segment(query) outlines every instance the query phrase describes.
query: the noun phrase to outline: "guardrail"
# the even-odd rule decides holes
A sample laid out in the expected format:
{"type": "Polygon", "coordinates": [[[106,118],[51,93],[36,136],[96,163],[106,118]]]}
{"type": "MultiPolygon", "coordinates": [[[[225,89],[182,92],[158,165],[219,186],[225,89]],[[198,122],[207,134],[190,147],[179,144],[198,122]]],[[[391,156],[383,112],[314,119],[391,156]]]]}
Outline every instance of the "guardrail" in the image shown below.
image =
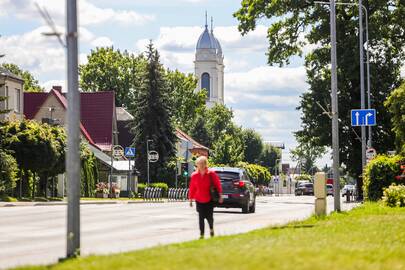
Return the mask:
{"type": "Polygon", "coordinates": [[[169,188],[168,193],[168,200],[171,201],[184,201],[188,199],[188,197],[189,189],[185,188],[169,188]]]}

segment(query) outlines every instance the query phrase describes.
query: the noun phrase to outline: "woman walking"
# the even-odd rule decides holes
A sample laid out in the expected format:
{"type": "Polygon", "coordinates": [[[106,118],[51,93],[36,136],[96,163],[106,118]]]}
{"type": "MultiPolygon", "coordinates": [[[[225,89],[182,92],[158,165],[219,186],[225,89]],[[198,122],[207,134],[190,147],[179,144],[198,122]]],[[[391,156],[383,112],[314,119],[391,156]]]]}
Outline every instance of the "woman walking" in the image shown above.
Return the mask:
{"type": "Polygon", "coordinates": [[[219,203],[223,203],[222,193],[222,189],[219,177],[215,172],[208,169],[208,162],[206,156],[200,156],[196,161],[196,165],[197,169],[191,176],[189,197],[190,201],[190,207],[194,206],[192,203],[195,199],[199,216],[200,240],[204,238],[205,228],[205,219],[207,219],[210,229],[210,236],[213,237],[214,235],[214,225],[213,212],[214,204],[213,199],[211,195],[211,186],[215,189],[219,196],[218,201],[219,203]]]}

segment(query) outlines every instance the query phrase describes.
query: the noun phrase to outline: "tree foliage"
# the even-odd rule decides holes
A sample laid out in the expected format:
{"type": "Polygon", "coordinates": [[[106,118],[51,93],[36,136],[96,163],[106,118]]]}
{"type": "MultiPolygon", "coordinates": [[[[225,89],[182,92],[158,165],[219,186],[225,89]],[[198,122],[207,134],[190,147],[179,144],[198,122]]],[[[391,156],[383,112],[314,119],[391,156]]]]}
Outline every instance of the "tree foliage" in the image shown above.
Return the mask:
{"type": "MultiPolygon", "coordinates": [[[[172,121],[172,110],[165,70],[161,64],[159,59],[159,55],[151,42],[147,47],[146,57],[147,61],[145,73],[140,76],[143,78],[138,94],[135,99],[136,110],[134,115],[134,119],[131,131],[134,135],[134,144],[139,154],[136,160],[137,164],[147,164],[146,143],[150,139],[150,150],[156,150],[159,154],[159,161],[151,164],[151,169],[150,173],[152,181],[165,180],[167,179],[157,179],[166,173],[164,171],[167,167],[167,163],[174,158],[176,149],[175,147],[176,137],[174,127],[172,121]]],[[[146,179],[146,166],[140,165],[140,170],[142,179],[146,179]]]]}
{"type": "Polygon", "coordinates": [[[137,55],[124,51],[116,50],[112,47],[101,47],[91,51],[87,58],[88,62],[84,65],[80,65],[79,69],[80,79],[80,86],[83,91],[91,92],[92,91],[115,91],[115,102],[116,106],[125,106],[130,110],[134,109],[134,101],[138,90],[142,81],[141,75],[145,66],[145,58],[141,54],[137,55]]]}
{"type": "Polygon", "coordinates": [[[292,160],[301,163],[301,167],[305,173],[310,173],[311,169],[314,168],[316,160],[322,156],[326,151],[325,147],[323,146],[319,146],[315,141],[311,140],[312,141],[299,141],[299,143],[297,147],[293,149],[290,149],[290,152],[292,160]]]}
{"type": "Polygon", "coordinates": [[[11,63],[3,63],[2,66],[6,69],[10,71],[12,73],[20,77],[24,80],[24,91],[27,92],[43,92],[44,90],[39,84],[38,80],[28,71],[22,69],[15,64],[11,63]]]}
{"type": "Polygon", "coordinates": [[[405,83],[401,83],[403,84],[391,93],[385,103],[385,105],[391,114],[392,116],[392,129],[395,134],[396,142],[396,148],[398,153],[401,152],[405,155],[405,83]]]}
{"type": "MultiPolygon", "coordinates": [[[[268,37],[269,45],[267,53],[268,64],[288,65],[292,56],[302,56],[307,45],[314,47],[306,56],[305,61],[309,91],[302,94],[299,108],[302,112],[302,129],[296,135],[304,141],[309,141],[314,138],[319,146],[331,146],[331,121],[323,112],[318,103],[329,110],[330,98],[330,40],[329,7],[307,1],[243,0],[240,9],[234,14],[239,21],[239,30],[244,34],[255,29],[257,22],[265,18],[270,20],[271,24],[268,30],[268,37]]],[[[378,151],[383,152],[392,148],[393,136],[391,131],[390,116],[383,106],[383,102],[392,90],[400,84],[400,69],[404,62],[405,52],[403,45],[405,40],[405,7],[400,0],[369,0],[364,2],[369,16],[369,38],[368,45],[370,49],[371,91],[372,105],[378,112],[377,116],[378,126],[373,129],[373,145],[378,151]]],[[[339,132],[340,144],[340,161],[344,163],[351,174],[358,176],[361,172],[361,147],[351,126],[350,119],[350,109],[360,108],[360,90],[358,30],[358,7],[337,5],[337,37],[339,106],[340,128],[339,132]]]]}
{"type": "Polygon", "coordinates": [[[199,116],[203,114],[205,110],[206,94],[204,91],[195,91],[197,85],[197,81],[193,74],[189,74],[187,75],[177,70],[173,71],[167,70],[167,80],[170,93],[171,105],[173,109],[173,123],[182,130],[188,133],[196,126],[199,116]]]}
{"type": "Polygon", "coordinates": [[[12,190],[15,186],[17,178],[18,168],[17,163],[13,156],[6,152],[1,149],[0,150],[0,195],[2,195],[6,192],[12,190]]]}
{"type": "Polygon", "coordinates": [[[228,134],[225,134],[218,140],[214,143],[213,148],[213,153],[211,157],[213,163],[220,164],[226,164],[230,166],[236,166],[237,163],[243,161],[244,148],[240,137],[232,136],[228,134]]]}
{"type": "Polygon", "coordinates": [[[259,164],[269,169],[272,174],[275,174],[275,168],[277,164],[276,163],[277,159],[281,159],[281,150],[267,143],[266,142],[263,146],[263,150],[260,157],[259,164]]]}
{"type": "Polygon", "coordinates": [[[244,129],[242,132],[243,144],[245,148],[244,153],[244,160],[249,163],[258,163],[263,150],[263,144],[261,136],[259,133],[252,129],[244,129]]]}

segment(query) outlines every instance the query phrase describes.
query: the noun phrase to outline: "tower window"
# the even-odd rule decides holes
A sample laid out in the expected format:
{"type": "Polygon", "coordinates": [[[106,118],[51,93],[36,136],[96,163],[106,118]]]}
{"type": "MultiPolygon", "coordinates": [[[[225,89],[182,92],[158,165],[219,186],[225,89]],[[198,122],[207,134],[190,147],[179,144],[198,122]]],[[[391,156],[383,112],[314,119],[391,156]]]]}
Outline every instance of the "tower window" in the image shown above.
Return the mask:
{"type": "Polygon", "coordinates": [[[202,88],[206,89],[207,93],[207,96],[209,99],[210,95],[210,75],[207,73],[203,73],[201,77],[201,88],[202,88]]]}

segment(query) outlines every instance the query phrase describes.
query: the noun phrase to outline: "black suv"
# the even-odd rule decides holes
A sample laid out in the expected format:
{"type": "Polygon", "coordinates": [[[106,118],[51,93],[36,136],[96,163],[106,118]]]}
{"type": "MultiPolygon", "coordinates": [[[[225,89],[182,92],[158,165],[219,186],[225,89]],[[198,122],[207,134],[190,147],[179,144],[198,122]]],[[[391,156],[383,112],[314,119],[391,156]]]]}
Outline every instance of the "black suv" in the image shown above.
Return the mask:
{"type": "Polygon", "coordinates": [[[249,179],[247,175],[245,170],[240,168],[220,167],[210,168],[217,173],[220,179],[223,191],[223,195],[224,203],[216,205],[216,207],[233,208],[241,208],[243,213],[254,213],[255,211],[256,199],[255,188],[253,184],[249,179]]]}

